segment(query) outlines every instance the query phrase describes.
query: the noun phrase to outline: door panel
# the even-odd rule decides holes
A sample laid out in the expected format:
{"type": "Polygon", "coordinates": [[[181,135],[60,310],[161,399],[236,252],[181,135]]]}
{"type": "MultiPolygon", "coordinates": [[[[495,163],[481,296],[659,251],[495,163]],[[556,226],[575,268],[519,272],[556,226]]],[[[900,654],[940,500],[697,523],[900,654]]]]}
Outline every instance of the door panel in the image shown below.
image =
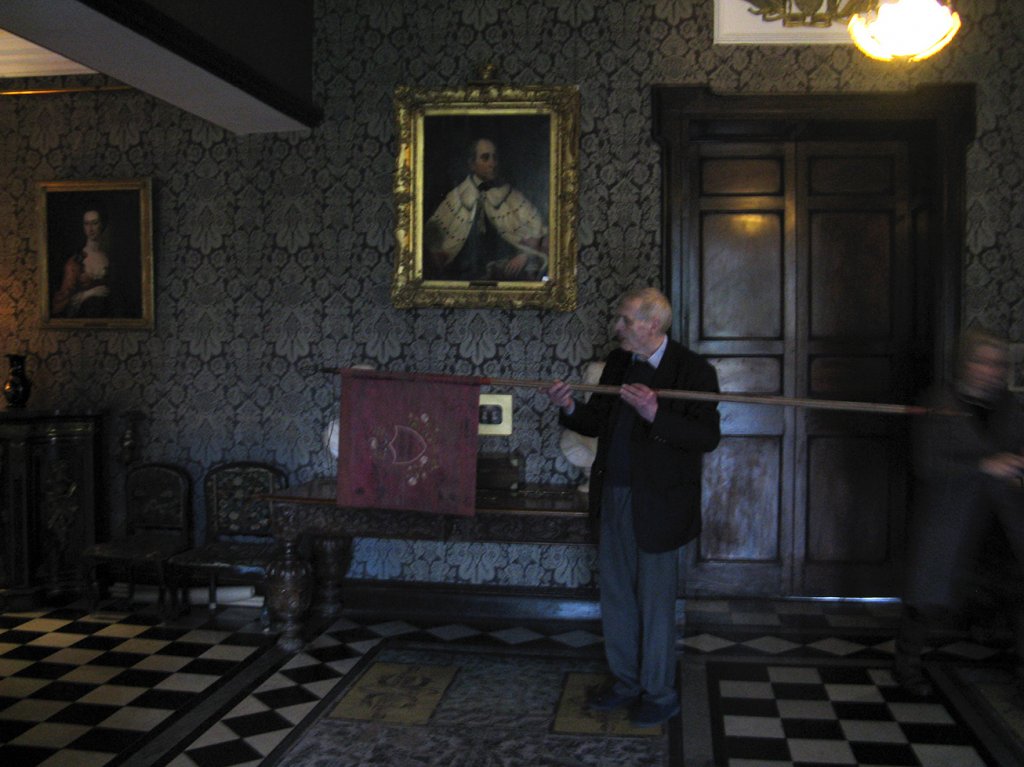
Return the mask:
{"type": "Polygon", "coordinates": [[[888,337],[891,331],[890,322],[891,243],[894,237],[892,215],[887,211],[826,211],[808,211],[810,235],[808,259],[809,271],[810,333],[812,337],[888,337]]]}
{"type": "MultiPolygon", "coordinates": [[[[700,175],[699,193],[691,201],[691,277],[687,305],[688,344],[715,364],[723,391],[900,403],[910,395],[904,373],[912,313],[905,305],[913,281],[908,210],[906,149],[901,142],[700,143],[693,146],[692,168],[700,175]]],[[[704,531],[687,557],[687,593],[874,595],[892,593],[898,584],[896,546],[901,542],[906,512],[906,428],[892,416],[857,415],[797,408],[722,403],[722,443],[704,462],[704,531]]]]}
{"type": "Polygon", "coordinates": [[[810,396],[825,399],[847,399],[857,401],[881,401],[892,389],[892,377],[890,359],[882,357],[854,357],[821,356],[810,359],[809,392],[810,396]]]}
{"type": "Polygon", "coordinates": [[[784,166],[781,157],[710,157],[702,157],[700,164],[700,184],[701,194],[705,196],[728,195],[777,195],[783,193],[784,166]]]}
{"type": "Polygon", "coordinates": [[[894,182],[897,172],[893,157],[885,156],[857,156],[841,149],[838,152],[810,157],[808,168],[808,192],[812,195],[847,194],[890,194],[894,192],[894,182]]]}
{"type": "Polygon", "coordinates": [[[701,558],[710,562],[740,561],[774,563],[780,560],[779,522],[780,508],[778,492],[781,463],[780,440],[769,437],[732,437],[724,440],[723,444],[708,457],[706,471],[712,481],[704,485],[704,508],[715,509],[714,513],[706,515],[699,545],[701,558]]]}
{"type": "MultiPolygon", "coordinates": [[[[691,165],[701,174],[700,194],[694,201],[695,233],[692,290],[686,303],[691,315],[689,346],[708,357],[717,370],[722,391],[755,394],[783,394],[791,366],[785,346],[795,318],[787,308],[794,270],[793,219],[786,210],[794,194],[792,148],[778,142],[734,145],[704,145],[691,165]]],[[[703,534],[689,550],[687,588],[692,593],[778,594],[788,577],[791,531],[792,477],[787,473],[793,449],[787,412],[777,407],[724,403],[719,406],[723,436],[719,447],[704,460],[703,534]]]]}
{"type": "Polygon", "coordinates": [[[702,283],[701,322],[702,336],[708,339],[751,338],[779,338],[782,332],[783,296],[782,215],[777,212],[708,212],[701,217],[701,267],[702,283]]]}
{"type": "MultiPolygon", "coordinates": [[[[912,334],[908,296],[914,295],[910,240],[907,151],[902,142],[877,141],[868,143],[804,142],[797,147],[797,261],[807,274],[807,295],[797,299],[799,331],[795,340],[799,396],[901,403],[914,397],[905,372],[912,334]]],[[[798,414],[796,425],[798,478],[794,512],[794,593],[846,596],[895,596],[899,588],[899,558],[907,514],[908,432],[906,418],[872,414],[858,415],[806,411],[798,414]]]]}
{"type": "Polygon", "coordinates": [[[807,563],[834,565],[847,563],[884,565],[889,557],[888,519],[890,475],[889,440],[868,437],[850,437],[844,436],[819,436],[809,441],[808,482],[809,491],[807,563]]]}

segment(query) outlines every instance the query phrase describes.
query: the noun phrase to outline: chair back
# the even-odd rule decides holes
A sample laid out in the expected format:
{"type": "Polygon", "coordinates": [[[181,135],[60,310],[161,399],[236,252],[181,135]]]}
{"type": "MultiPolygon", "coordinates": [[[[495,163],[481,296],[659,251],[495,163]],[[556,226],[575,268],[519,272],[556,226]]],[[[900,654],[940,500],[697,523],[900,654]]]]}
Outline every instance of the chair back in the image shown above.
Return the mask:
{"type": "Polygon", "coordinates": [[[150,533],[164,533],[178,537],[185,543],[189,543],[191,539],[192,511],[191,504],[191,480],[187,472],[176,466],[152,463],[138,465],[128,470],[126,482],[127,530],[129,536],[150,533]]]}
{"type": "Polygon", "coordinates": [[[216,465],[207,472],[204,484],[207,521],[207,542],[228,537],[271,537],[270,503],[262,497],[287,486],[286,474],[281,470],[268,464],[253,462],[233,462],[216,465]]]}

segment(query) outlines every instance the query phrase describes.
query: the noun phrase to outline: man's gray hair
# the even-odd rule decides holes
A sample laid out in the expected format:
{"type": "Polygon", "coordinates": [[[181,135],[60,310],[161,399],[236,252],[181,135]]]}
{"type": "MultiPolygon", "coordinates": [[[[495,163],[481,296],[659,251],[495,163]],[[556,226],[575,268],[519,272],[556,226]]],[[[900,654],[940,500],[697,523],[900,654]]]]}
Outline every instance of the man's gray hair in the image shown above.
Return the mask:
{"type": "Polygon", "coordinates": [[[963,332],[959,340],[957,349],[956,372],[958,378],[963,376],[967,365],[972,359],[979,348],[990,347],[999,350],[1002,355],[1008,355],[1009,349],[1008,341],[984,328],[976,327],[969,328],[963,332]]]}
{"type": "Polygon", "coordinates": [[[652,287],[645,287],[631,290],[624,294],[620,301],[620,306],[635,300],[637,304],[637,314],[639,318],[646,320],[655,320],[658,324],[661,332],[667,332],[672,323],[672,307],[667,297],[659,289],[652,287]]]}

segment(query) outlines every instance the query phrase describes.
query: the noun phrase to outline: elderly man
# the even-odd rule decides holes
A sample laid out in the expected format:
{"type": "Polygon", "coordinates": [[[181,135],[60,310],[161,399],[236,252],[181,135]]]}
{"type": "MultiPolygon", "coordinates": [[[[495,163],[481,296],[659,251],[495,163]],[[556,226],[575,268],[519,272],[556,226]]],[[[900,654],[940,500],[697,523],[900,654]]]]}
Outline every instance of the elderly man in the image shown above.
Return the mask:
{"type": "MultiPolygon", "coordinates": [[[[921,659],[929,622],[962,602],[965,578],[991,524],[1000,525],[1018,566],[1024,565],[1024,494],[1020,479],[1024,472],[1024,416],[1008,388],[1008,347],[1004,341],[981,331],[967,331],[961,340],[956,379],[951,384],[934,388],[927,403],[937,411],[925,418],[915,432],[915,468],[921,490],[911,533],[909,563],[903,615],[896,644],[895,677],[912,695],[927,696],[933,688],[923,671],[921,659]]],[[[1024,618],[1018,608],[1016,622],[1018,664],[1024,664],[1024,618]]],[[[1018,687],[1024,676],[1018,667],[1018,687]]]]}
{"type": "Polygon", "coordinates": [[[468,176],[448,193],[425,225],[424,239],[426,256],[425,277],[432,279],[478,280],[539,280],[546,274],[548,258],[547,247],[547,224],[537,208],[522,194],[499,176],[498,149],[490,139],[480,137],[470,145],[467,154],[468,176]]]}
{"type": "Polygon", "coordinates": [[[718,410],[713,403],[657,398],[656,389],[719,391],[715,369],[702,358],[667,337],[672,309],[666,297],[657,289],[647,288],[629,292],[619,302],[614,328],[621,347],[609,354],[600,384],[621,386],[619,397],[595,394],[588,403],[574,402],[569,385],[558,381],[547,391],[551,402],[561,407],[560,420],[565,427],[599,440],[591,476],[590,493],[591,514],[600,513],[599,584],[606,656],[613,682],[588,700],[588,707],[603,712],[627,707],[636,726],[655,727],[679,713],[680,705],[675,683],[675,613],[680,547],[700,534],[702,455],[716,447],[720,438],[718,410]]]}

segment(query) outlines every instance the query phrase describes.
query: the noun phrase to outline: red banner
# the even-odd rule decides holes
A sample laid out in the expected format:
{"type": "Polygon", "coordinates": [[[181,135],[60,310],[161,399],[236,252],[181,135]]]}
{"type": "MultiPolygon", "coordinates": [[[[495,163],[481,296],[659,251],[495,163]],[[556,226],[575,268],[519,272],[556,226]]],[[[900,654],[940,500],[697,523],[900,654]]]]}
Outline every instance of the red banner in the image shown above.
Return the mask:
{"type": "Polygon", "coordinates": [[[478,428],[479,378],[384,372],[345,368],[341,373],[341,411],[339,433],[337,501],[339,506],[404,509],[469,516],[474,515],[478,428]]]}

